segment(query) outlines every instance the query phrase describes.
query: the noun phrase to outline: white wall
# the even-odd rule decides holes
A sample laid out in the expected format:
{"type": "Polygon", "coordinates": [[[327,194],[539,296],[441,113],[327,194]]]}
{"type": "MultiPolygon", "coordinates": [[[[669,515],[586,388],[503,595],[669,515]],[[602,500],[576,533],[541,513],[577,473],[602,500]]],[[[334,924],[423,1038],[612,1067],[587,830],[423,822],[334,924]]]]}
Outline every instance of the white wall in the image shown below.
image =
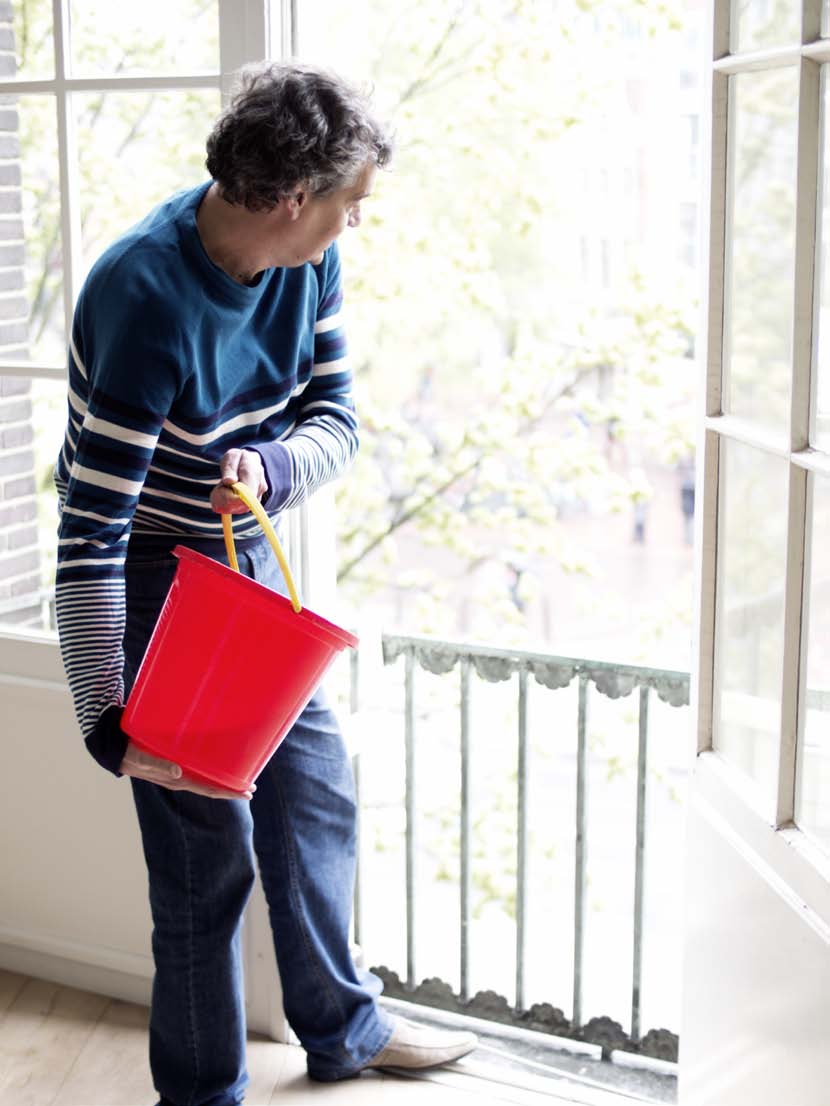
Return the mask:
{"type": "Polygon", "coordinates": [[[102,991],[132,1001],[148,1002],[152,969],[149,942],[151,924],[146,892],[146,878],[128,780],[117,780],[100,770],[84,750],[55,645],[22,638],[0,643],[0,694],[3,722],[3,771],[0,775],[0,828],[4,845],[0,857],[0,965],[8,969],[48,975],[55,980],[102,991]]]}
{"type": "MultiPolygon", "coordinates": [[[[0,718],[2,722],[2,768],[0,778],[0,967],[130,1001],[149,1004],[153,969],[150,940],[152,926],[147,896],[147,878],[129,783],[102,771],[83,748],[56,643],[24,634],[0,637],[0,718]]],[[[245,944],[249,1027],[281,1040],[288,1036],[264,900],[258,885],[246,917],[245,944]]]]}
{"type": "Polygon", "coordinates": [[[826,1045],[830,1028],[830,909],[819,878],[798,883],[786,861],[799,862],[786,834],[774,830],[734,800],[735,821],[716,812],[708,798],[718,799],[719,782],[705,779],[711,767],[707,763],[696,781],[688,822],[686,905],[687,922],[682,1025],[680,1035],[680,1106],[827,1106],[830,1083],[830,1051],[826,1045]]]}

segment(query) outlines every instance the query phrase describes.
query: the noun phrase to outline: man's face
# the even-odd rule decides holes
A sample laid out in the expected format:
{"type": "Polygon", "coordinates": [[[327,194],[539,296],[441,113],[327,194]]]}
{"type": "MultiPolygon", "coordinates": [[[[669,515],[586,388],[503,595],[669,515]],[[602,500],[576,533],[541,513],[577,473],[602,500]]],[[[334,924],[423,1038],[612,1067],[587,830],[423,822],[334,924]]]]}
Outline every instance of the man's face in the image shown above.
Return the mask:
{"type": "Polygon", "coordinates": [[[307,194],[293,225],[292,244],[296,266],[308,262],[316,265],[322,261],[324,252],[340,235],[348,227],[358,227],[361,221],[361,202],[370,195],[376,173],[375,165],[366,165],[353,184],[322,197],[317,197],[307,194]]]}

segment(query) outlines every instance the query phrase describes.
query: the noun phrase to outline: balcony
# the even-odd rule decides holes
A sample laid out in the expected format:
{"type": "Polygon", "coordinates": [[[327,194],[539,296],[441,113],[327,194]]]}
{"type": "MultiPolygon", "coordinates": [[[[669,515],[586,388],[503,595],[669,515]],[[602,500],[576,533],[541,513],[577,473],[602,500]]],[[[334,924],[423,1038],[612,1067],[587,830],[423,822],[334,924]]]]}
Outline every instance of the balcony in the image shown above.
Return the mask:
{"type": "MultiPolygon", "coordinates": [[[[647,925],[647,875],[668,879],[665,854],[656,858],[661,835],[649,816],[662,769],[655,754],[670,731],[683,733],[690,678],[681,672],[384,634],[381,672],[371,672],[371,648],[352,654],[347,680],[353,732],[365,742],[353,759],[361,802],[360,861],[356,888],[355,937],[386,986],[384,1002],[394,1011],[435,1025],[472,1025],[481,1040],[476,1052],[449,1068],[410,1077],[374,1072],[332,1087],[308,1082],[302,1049],[253,1038],[248,1051],[250,1104],[318,1099],[350,1106],[358,1103],[514,1106],[620,1106],[634,1102],[676,1102],[677,1034],[670,1028],[644,1028],[646,964],[675,987],[680,972],[658,943],[659,927],[647,925]],[[590,941],[597,820],[631,851],[628,926],[611,917],[622,938],[605,962],[628,982],[627,1019],[616,1018],[619,987],[596,985],[595,942],[590,941]],[[482,786],[479,769],[489,756],[512,794],[512,893],[496,904],[500,937],[512,927],[512,943],[493,940],[493,926],[476,907],[481,888],[482,786]],[[539,806],[538,777],[551,798],[572,792],[570,844],[565,862],[572,883],[568,926],[560,914],[549,922],[553,940],[534,942],[537,909],[534,829],[553,809],[539,806]],[[445,879],[425,879],[424,826],[437,794],[458,784],[455,835],[442,823],[456,854],[445,879]],[[598,748],[590,720],[601,702],[637,705],[617,720],[630,725],[634,762],[630,781],[614,759],[626,746],[626,735],[616,726],[614,750],[598,748]],[[589,799],[597,765],[615,764],[614,780],[632,792],[629,802],[596,812],[589,799]],[[371,831],[382,827],[401,837],[400,856],[388,840],[386,880],[380,880],[371,831]],[[546,988],[554,945],[570,968],[567,991],[546,988]],[[378,963],[374,953],[396,949],[387,935],[400,924],[402,965],[378,963]],[[558,762],[541,762],[540,733],[561,746],[558,762]],[[383,902],[398,897],[401,915],[384,913],[383,902]],[[486,688],[502,691],[498,713],[486,688]],[[503,707],[512,718],[511,733],[503,725],[503,707]],[[400,878],[397,897],[391,881],[397,867],[400,878]],[[620,943],[628,943],[627,958],[617,954],[620,943]],[[511,987],[504,987],[507,961],[511,987]],[[436,741],[443,754],[433,761],[436,741]]],[[[19,1101],[65,1106],[115,1106],[153,1099],[147,1067],[147,1009],[7,972],[0,972],[0,1012],[7,1065],[0,1084],[19,1101]]]]}
{"type": "MultiPolygon", "coordinates": [[[[689,677],[685,672],[384,633],[376,643],[364,634],[361,650],[343,663],[340,681],[360,800],[360,849],[355,901],[355,937],[366,963],[383,978],[388,1005],[409,1016],[438,1024],[469,1024],[480,1034],[481,1048],[452,1070],[429,1075],[429,1087],[494,1101],[536,1101],[540,1092],[557,1102],[676,1101],[679,970],[678,867],[688,740],[689,677]]],[[[260,1041],[253,1051],[270,1079],[281,1047],[260,1041]]],[[[302,1058],[291,1048],[279,1060],[298,1094],[302,1058]]],[[[406,1081],[383,1083],[388,1098],[420,1093],[406,1081]]],[[[129,1014],[133,1028],[146,1016],[138,1008],[129,1014]]],[[[359,1094],[379,1093],[379,1077],[359,1094]]]]}
{"type": "Polygon", "coordinates": [[[494,1052],[510,1055],[523,1078],[555,1078],[579,1070],[588,1082],[658,1101],[672,1101],[676,1092],[679,992],[679,852],[688,741],[689,675],[676,671],[383,633],[381,668],[370,641],[351,657],[348,692],[361,827],[355,910],[355,939],[395,1005],[416,1004],[421,1016],[472,1022],[494,1052]],[[544,895],[546,859],[538,840],[552,821],[557,824],[553,887],[544,895]],[[498,856],[500,888],[492,889],[488,864],[498,856]],[[606,917],[598,917],[597,896],[609,899],[606,917]],[[499,802],[493,805],[492,778],[497,778],[499,802]],[[500,842],[488,831],[499,821],[500,842]],[[649,1023],[654,1011],[666,1020],[649,1023]]]}

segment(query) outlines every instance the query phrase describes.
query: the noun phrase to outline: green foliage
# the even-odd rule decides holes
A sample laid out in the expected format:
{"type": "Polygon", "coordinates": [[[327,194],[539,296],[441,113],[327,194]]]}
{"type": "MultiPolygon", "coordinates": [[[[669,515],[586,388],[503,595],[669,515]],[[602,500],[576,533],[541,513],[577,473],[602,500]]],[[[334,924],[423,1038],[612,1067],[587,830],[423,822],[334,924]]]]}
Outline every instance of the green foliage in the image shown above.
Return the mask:
{"type": "Polygon", "coordinates": [[[398,156],[392,171],[379,176],[360,234],[344,238],[351,341],[357,364],[357,398],[363,426],[361,456],[339,490],[339,583],[354,610],[404,594],[408,629],[457,634],[456,616],[443,599],[477,578],[482,569],[518,566],[525,598],[513,599],[489,582],[469,606],[477,615],[464,631],[483,638],[497,625],[513,624],[519,639],[538,584],[528,564],[555,561],[580,574],[590,570],[577,550],[569,549],[560,522],[563,507],[575,501],[621,509],[640,493],[613,473],[601,446],[607,426],[648,443],[657,456],[672,464],[691,449],[687,404],[693,385],[689,308],[654,292],[645,276],[633,270],[626,294],[610,310],[572,301],[570,260],[561,248],[572,221],[575,172],[569,139],[602,110],[602,65],[584,66],[587,35],[600,56],[618,46],[625,20],[631,34],[671,33],[667,6],[515,2],[404,5],[393,12],[378,0],[368,0],[358,36],[349,38],[348,13],[320,2],[318,15],[354,70],[370,76],[398,134],[398,156]]]}

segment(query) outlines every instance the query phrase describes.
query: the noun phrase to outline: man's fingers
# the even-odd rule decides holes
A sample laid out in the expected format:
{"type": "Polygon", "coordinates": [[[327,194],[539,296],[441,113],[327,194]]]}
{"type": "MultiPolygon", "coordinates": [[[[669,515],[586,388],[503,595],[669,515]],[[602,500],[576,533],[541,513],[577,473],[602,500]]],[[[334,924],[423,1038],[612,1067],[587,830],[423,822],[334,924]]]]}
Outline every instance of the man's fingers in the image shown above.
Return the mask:
{"type": "Polygon", "coordinates": [[[240,455],[237,468],[238,479],[249,487],[257,498],[262,494],[266,487],[264,475],[264,470],[261,457],[256,451],[243,450],[240,455]]]}
{"type": "Polygon", "coordinates": [[[126,774],[146,776],[151,775],[159,781],[175,780],[181,778],[182,770],[180,766],[171,761],[156,756],[129,743],[121,765],[121,771],[126,774]]]}
{"type": "Polygon", "coordinates": [[[211,507],[215,512],[234,514],[247,512],[248,508],[245,503],[231,491],[229,486],[237,481],[246,484],[258,500],[267,490],[267,484],[260,455],[254,451],[244,450],[229,450],[220,461],[220,483],[212,490],[210,498],[211,507]]]}
{"type": "Polygon", "coordinates": [[[174,791],[189,791],[206,797],[224,799],[244,798],[250,801],[255,787],[242,793],[200,783],[182,774],[179,765],[170,766],[178,771],[178,776],[174,777],[169,771],[163,772],[150,765],[141,765],[133,761],[128,763],[126,757],[121,766],[122,773],[174,791]]]}
{"type": "Polygon", "coordinates": [[[243,451],[236,449],[231,449],[222,458],[220,462],[220,470],[221,482],[226,485],[230,485],[240,479],[239,472],[240,459],[243,457],[243,451]]]}
{"type": "Polygon", "coordinates": [[[161,784],[171,790],[185,790],[208,798],[231,799],[243,798],[251,800],[254,788],[243,793],[233,791],[219,787],[215,787],[197,782],[184,776],[180,781],[163,783],[161,784]]]}
{"type": "Polygon", "coordinates": [[[262,470],[262,465],[258,455],[247,452],[243,452],[238,465],[239,480],[248,485],[255,494],[259,491],[260,477],[262,470]]]}

